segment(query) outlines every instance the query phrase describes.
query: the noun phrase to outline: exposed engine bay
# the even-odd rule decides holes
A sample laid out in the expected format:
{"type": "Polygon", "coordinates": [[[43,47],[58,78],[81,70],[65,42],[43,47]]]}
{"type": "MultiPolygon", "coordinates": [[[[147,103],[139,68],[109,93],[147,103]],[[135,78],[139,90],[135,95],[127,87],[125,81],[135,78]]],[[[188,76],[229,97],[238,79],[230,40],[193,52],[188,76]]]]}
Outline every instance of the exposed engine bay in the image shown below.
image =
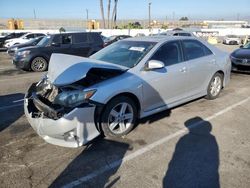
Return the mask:
{"type": "Polygon", "coordinates": [[[55,120],[61,118],[65,113],[69,113],[72,110],[77,107],[82,107],[86,106],[93,105],[89,99],[93,95],[95,91],[91,90],[92,93],[84,91],[85,89],[98,83],[117,76],[123,73],[124,70],[115,69],[97,68],[91,68],[87,73],[85,77],[73,83],[67,85],[59,86],[54,85],[50,82],[49,77],[45,77],[44,79],[37,83],[32,85],[29,90],[26,96],[27,100],[32,100],[28,108],[30,112],[33,112],[32,117],[41,117],[53,119],[55,120]],[[72,100],[68,103],[67,100],[72,100]],[[75,100],[76,102],[69,103],[75,100]]]}

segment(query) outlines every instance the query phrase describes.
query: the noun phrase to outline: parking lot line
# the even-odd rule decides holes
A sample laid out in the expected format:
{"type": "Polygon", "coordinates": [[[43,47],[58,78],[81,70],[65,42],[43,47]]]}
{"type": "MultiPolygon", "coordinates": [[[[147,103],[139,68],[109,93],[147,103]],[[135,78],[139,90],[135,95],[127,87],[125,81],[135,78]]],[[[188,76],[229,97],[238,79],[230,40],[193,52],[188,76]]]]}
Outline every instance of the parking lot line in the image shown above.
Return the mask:
{"type": "Polygon", "coordinates": [[[247,102],[250,98],[249,96],[248,98],[247,98],[228,107],[202,120],[191,125],[187,128],[186,127],[172,134],[162,138],[161,139],[150,144],[122,158],[104,166],[97,170],[70,183],[63,186],[65,188],[70,188],[81,184],[82,183],[94,178],[106,172],[124,164],[125,163],[140,156],[145,153],[157,147],[158,146],[163,144],[178,136],[180,136],[186,133],[191,129],[192,129],[201,125],[206,121],[210,121],[221,115],[222,115],[231,110],[247,102]]]}

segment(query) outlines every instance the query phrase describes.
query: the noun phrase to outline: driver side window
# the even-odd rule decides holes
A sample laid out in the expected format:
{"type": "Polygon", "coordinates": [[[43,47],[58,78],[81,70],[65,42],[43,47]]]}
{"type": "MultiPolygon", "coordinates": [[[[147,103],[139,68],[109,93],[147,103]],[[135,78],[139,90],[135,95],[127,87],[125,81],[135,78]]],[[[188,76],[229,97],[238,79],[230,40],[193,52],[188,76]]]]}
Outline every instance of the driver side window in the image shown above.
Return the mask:
{"type": "Polygon", "coordinates": [[[180,45],[178,41],[171,41],[173,42],[168,42],[159,48],[156,52],[151,58],[151,60],[156,60],[161,61],[167,66],[175,64],[182,62],[182,57],[180,47],[180,45]]]}

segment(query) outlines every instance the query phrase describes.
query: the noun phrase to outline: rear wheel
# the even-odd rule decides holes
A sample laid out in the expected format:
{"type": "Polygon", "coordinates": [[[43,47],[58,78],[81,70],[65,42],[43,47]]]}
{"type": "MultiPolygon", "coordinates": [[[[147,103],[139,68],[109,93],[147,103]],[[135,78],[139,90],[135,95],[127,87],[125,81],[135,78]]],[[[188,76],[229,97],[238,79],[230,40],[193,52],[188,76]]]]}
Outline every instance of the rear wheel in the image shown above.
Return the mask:
{"type": "Polygon", "coordinates": [[[133,100],[128,97],[124,96],[120,96],[113,99],[107,104],[102,114],[101,127],[105,136],[112,137],[120,137],[125,135],[129,133],[133,128],[136,122],[137,118],[137,114],[138,112],[135,104],[133,100]]]}
{"type": "Polygon", "coordinates": [[[210,100],[216,99],[219,95],[221,91],[223,84],[223,78],[222,74],[218,73],[216,73],[212,78],[210,82],[209,83],[207,90],[207,94],[206,98],[210,100]]]}
{"type": "Polygon", "coordinates": [[[47,61],[42,57],[37,57],[33,59],[31,63],[31,67],[32,71],[37,72],[42,72],[46,70],[48,65],[47,61]]]}

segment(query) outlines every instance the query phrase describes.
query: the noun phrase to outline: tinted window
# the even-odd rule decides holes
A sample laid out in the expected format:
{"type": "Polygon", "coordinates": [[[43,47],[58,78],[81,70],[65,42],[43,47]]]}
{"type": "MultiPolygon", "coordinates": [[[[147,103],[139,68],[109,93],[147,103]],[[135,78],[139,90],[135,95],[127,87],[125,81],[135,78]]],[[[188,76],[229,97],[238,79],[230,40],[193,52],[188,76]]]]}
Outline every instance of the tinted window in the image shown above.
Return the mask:
{"type": "Polygon", "coordinates": [[[172,41],[174,42],[169,42],[160,47],[157,51],[152,57],[151,60],[158,60],[164,62],[164,63],[166,66],[178,63],[182,61],[182,57],[180,49],[180,45],[178,41],[172,41]]]}
{"type": "Polygon", "coordinates": [[[62,38],[62,44],[71,44],[72,42],[72,36],[70,35],[63,35],[62,38]]]}
{"type": "Polygon", "coordinates": [[[84,43],[88,42],[87,39],[87,35],[83,33],[77,33],[73,35],[74,37],[74,43],[84,43]]]}
{"type": "Polygon", "coordinates": [[[210,55],[213,54],[211,50],[204,45],[202,43],[204,51],[206,55],[210,55]]]}
{"type": "Polygon", "coordinates": [[[51,39],[51,36],[45,36],[47,37],[43,37],[37,45],[40,46],[46,46],[50,43],[51,39]]]}
{"type": "Polygon", "coordinates": [[[179,33],[178,36],[191,36],[191,34],[189,33],[179,33]]]}
{"type": "Polygon", "coordinates": [[[27,39],[34,38],[34,34],[30,34],[26,36],[27,39]]]}
{"type": "Polygon", "coordinates": [[[103,44],[103,41],[100,34],[98,33],[89,33],[88,35],[89,41],[95,43],[99,44],[103,44]]]}
{"type": "Polygon", "coordinates": [[[204,51],[204,47],[200,42],[193,40],[189,40],[187,41],[183,41],[183,45],[185,52],[185,53],[187,60],[195,59],[201,57],[205,56],[206,55],[204,51]]]}
{"type": "Polygon", "coordinates": [[[40,33],[39,33],[35,35],[37,36],[35,37],[44,36],[44,34],[40,33]]]}
{"type": "Polygon", "coordinates": [[[54,35],[52,41],[54,43],[61,44],[61,39],[60,35],[54,35]]]}

